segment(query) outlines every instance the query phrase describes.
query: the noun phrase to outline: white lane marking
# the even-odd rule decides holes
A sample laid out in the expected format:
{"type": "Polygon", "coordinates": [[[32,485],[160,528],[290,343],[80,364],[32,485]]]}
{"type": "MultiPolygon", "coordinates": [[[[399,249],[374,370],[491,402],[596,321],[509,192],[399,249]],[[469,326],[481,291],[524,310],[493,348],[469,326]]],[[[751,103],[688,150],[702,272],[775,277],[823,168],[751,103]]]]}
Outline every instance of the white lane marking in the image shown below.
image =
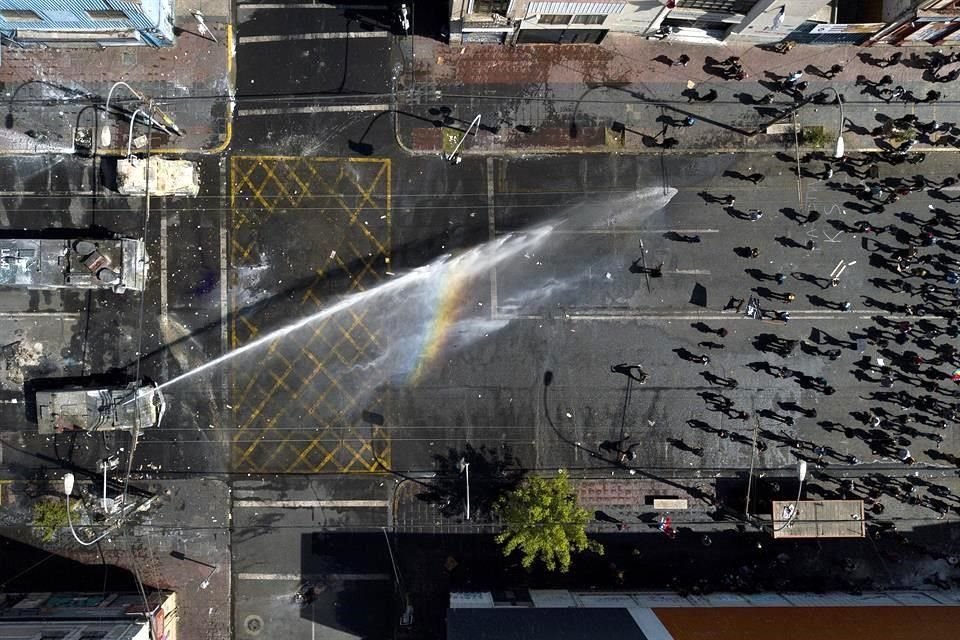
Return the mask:
{"type": "Polygon", "coordinates": [[[668,274],[693,275],[711,275],[711,270],[695,269],[679,270],[666,270],[662,272],[668,274]]]}
{"type": "Polygon", "coordinates": [[[385,500],[245,500],[241,499],[233,502],[233,506],[237,508],[354,508],[386,508],[389,503],[385,500]]]}
{"type": "MultiPolygon", "coordinates": [[[[690,321],[699,320],[703,321],[712,320],[717,321],[748,320],[757,321],[739,314],[728,313],[676,314],[671,315],[641,314],[566,314],[561,317],[551,316],[501,313],[497,319],[508,321],[516,320],[541,321],[549,320],[592,321],[653,321],[657,322],[670,321],[690,321]]],[[[830,315],[806,315],[795,320],[833,320],[846,316],[851,316],[864,319],[869,318],[876,314],[869,312],[864,312],[838,311],[830,315]]],[[[796,316],[800,312],[790,310],[791,316],[796,316]]],[[[913,315],[912,321],[919,318],[913,315]]]]}
{"type": "Polygon", "coordinates": [[[596,234],[663,234],[668,233],[691,234],[698,234],[719,233],[719,229],[646,229],[624,228],[574,229],[566,230],[561,227],[553,230],[553,234],[583,235],[596,234]]]}
{"type": "Polygon", "coordinates": [[[166,322],[168,317],[168,226],[165,201],[161,201],[160,234],[160,263],[159,267],[160,271],[160,317],[162,322],[166,322]]]}
{"type": "Polygon", "coordinates": [[[46,198],[68,196],[90,196],[97,195],[97,193],[89,190],[85,191],[59,192],[46,192],[17,190],[10,191],[0,191],[0,197],[42,196],[46,198]]]}
{"type": "Polygon", "coordinates": [[[345,112],[389,111],[390,105],[386,103],[380,103],[378,104],[344,105],[311,105],[300,107],[252,108],[248,109],[241,106],[238,109],[240,116],[273,115],[345,112]]]}
{"type": "MultiPolygon", "coordinates": [[[[267,581],[299,581],[312,578],[314,576],[298,573],[239,573],[235,576],[240,580],[267,581]]],[[[338,573],[340,574],[319,574],[315,577],[321,577],[338,581],[386,581],[393,580],[392,575],[383,573],[367,574],[338,573]]]]}
{"type": "Polygon", "coordinates": [[[76,312],[52,311],[17,312],[8,312],[0,311],[0,318],[13,318],[54,317],[63,317],[67,318],[72,317],[80,317],[86,314],[82,313],[76,312]]]}
{"type": "Polygon", "coordinates": [[[345,5],[325,3],[264,3],[260,4],[253,2],[238,2],[237,5],[238,10],[283,9],[312,9],[335,10],[355,10],[359,11],[368,10],[383,10],[386,8],[382,5],[345,5]]]}
{"type": "MultiPolygon", "coordinates": [[[[488,232],[489,240],[493,241],[496,237],[494,197],[495,193],[494,176],[494,158],[488,157],[486,162],[487,182],[487,202],[488,224],[488,232]]],[[[496,319],[498,312],[498,307],[497,274],[495,263],[490,270],[491,319],[496,319]]]]}
{"type": "Polygon", "coordinates": [[[390,36],[390,33],[385,31],[359,31],[355,32],[325,32],[294,34],[260,35],[254,36],[241,36],[237,39],[241,45],[245,44],[279,42],[299,41],[322,40],[336,40],[365,38],[386,38],[390,36]]]}
{"type": "MultiPolygon", "coordinates": [[[[225,354],[229,351],[228,334],[230,308],[229,303],[228,244],[228,226],[232,217],[235,196],[231,194],[229,198],[229,209],[227,196],[221,192],[219,199],[220,205],[219,236],[219,268],[220,272],[219,285],[219,298],[221,322],[220,327],[220,353],[225,354]]],[[[221,405],[220,412],[222,424],[228,424],[230,400],[230,375],[221,374],[221,405]]],[[[220,177],[220,185],[232,184],[227,182],[227,171],[226,162],[221,162],[219,167],[220,177]]]]}

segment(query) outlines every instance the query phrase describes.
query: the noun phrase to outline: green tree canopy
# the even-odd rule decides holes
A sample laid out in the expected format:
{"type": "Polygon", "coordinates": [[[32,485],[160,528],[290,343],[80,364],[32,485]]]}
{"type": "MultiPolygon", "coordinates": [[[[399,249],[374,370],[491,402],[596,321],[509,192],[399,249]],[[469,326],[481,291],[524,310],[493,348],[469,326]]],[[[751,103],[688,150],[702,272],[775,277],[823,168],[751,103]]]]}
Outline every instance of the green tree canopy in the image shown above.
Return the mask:
{"type": "Polygon", "coordinates": [[[503,521],[506,529],[496,537],[506,557],[518,549],[522,554],[522,565],[529,569],[539,558],[548,570],[566,572],[570,569],[572,553],[587,550],[603,554],[603,546],[588,539],[585,528],[591,517],[588,511],[578,505],[576,496],[565,471],[561,471],[555,478],[531,477],[524,480],[517,488],[501,497],[496,505],[496,511],[503,521]]]}
{"type": "Polygon", "coordinates": [[[65,501],[49,497],[44,497],[33,504],[33,526],[38,529],[44,542],[50,541],[59,529],[68,525],[68,519],[65,501]]]}

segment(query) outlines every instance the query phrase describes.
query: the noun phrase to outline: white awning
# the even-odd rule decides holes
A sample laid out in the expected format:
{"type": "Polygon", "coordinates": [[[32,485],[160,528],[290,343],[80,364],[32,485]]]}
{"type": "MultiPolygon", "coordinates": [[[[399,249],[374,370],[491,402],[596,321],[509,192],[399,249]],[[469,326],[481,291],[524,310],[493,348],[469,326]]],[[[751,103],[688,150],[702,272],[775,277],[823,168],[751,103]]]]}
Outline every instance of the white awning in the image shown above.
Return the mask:
{"type": "Polygon", "coordinates": [[[626,4],[625,2],[612,2],[608,0],[583,0],[572,2],[545,1],[541,0],[528,3],[526,16],[530,17],[538,14],[559,15],[605,15],[618,14],[622,12],[626,4]]]}

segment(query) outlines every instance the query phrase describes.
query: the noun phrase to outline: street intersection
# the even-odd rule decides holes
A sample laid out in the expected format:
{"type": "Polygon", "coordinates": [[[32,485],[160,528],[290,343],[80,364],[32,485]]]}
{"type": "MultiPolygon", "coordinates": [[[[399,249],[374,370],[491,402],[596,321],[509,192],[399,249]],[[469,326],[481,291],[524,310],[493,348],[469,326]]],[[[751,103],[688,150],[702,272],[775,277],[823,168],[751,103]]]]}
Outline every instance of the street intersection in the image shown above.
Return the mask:
{"type": "MultiPolygon", "coordinates": [[[[133,478],[150,482],[215,480],[231,486],[232,523],[216,522],[208,551],[231,571],[233,637],[388,635],[409,595],[436,611],[435,575],[463,585],[471,578],[445,568],[455,556],[467,564],[471,543],[448,539],[485,533],[488,523],[445,517],[409,489],[437,481],[438,459],[485,446],[533,473],[565,468],[578,477],[673,487],[704,507],[684,525],[696,547],[703,531],[731,533],[716,563],[748,563],[756,549],[744,523],[771,515],[742,497],[748,468],[792,494],[798,460],[811,465],[809,496],[867,498],[873,523],[919,534],[933,558],[893,575],[865,562],[848,584],[905,585],[944,569],[933,563],[954,552],[942,526],[958,519],[954,367],[956,287],[946,280],[957,254],[954,150],[928,148],[924,164],[891,163],[848,142],[844,162],[780,136],[742,142],[743,152],[716,153],[737,145],[728,126],[716,134],[707,120],[677,134],[686,146],[675,151],[646,146],[606,147],[604,133],[615,119],[653,134],[660,129],[649,106],[584,105],[578,115],[581,142],[597,132],[598,146],[577,151],[569,142],[531,154],[482,132],[466,139],[461,163],[448,162],[424,141],[453,119],[468,123],[479,100],[506,119],[539,113],[543,141],[568,133],[567,110],[498,99],[501,85],[445,114],[427,85],[441,75],[410,74],[410,42],[391,35],[385,11],[358,18],[323,7],[281,12],[247,6],[239,11],[237,113],[228,150],[198,159],[202,190],[197,198],[155,197],[149,218],[142,200],[104,191],[95,161],[71,156],[0,157],[0,214],[5,229],[97,228],[145,237],[152,260],[144,299],[105,292],[4,292],[1,311],[12,325],[10,339],[43,343],[43,357],[30,374],[48,377],[87,376],[116,370],[165,382],[169,413],[160,427],[140,435],[133,478]],[[322,582],[323,593],[308,610],[293,605],[292,595],[304,579],[322,582]],[[926,275],[897,275],[897,256],[913,244],[926,275]],[[191,369],[259,340],[262,346],[191,376],[191,369]],[[725,505],[745,515],[735,522],[704,520],[707,508],[725,505]],[[876,205],[920,174],[926,186],[876,205]],[[613,368],[633,364],[648,375],[642,385],[613,368]],[[374,600],[382,610],[373,621],[359,613],[374,600]],[[402,531],[434,536],[426,549],[402,531]],[[761,318],[743,312],[752,299],[761,318]],[[288,334],[285,326],[315,316],[288,334]]],[[[31,468],[50,461],[92,470],[104,451],[127,446],[127,434],[41,438],[24,413],[21,386],[10,378],[1,385],[4,438],[26,453],[5,453],[5,462],[31,468]]],[[[619,511],[634,524],[614,545],[670,544],[647,529],[649,504],[619,511]]],[[[652,73],[637,82],[660,100],[679,100],[685,85],[652,73]]],[[[698,103],[698,114],[723,120],[733,106],[698,103]]],[[[922,115],[951,121],[957,104],[946,100],[922,115]]],[[[859,123],[884,105],[863,103],[847,119],[859,123]]],[[[873,539],[843,551],[877,560],[873,539]]],[[[583,78],[559,89],[572,95],[588,86],[583,78]]]]}

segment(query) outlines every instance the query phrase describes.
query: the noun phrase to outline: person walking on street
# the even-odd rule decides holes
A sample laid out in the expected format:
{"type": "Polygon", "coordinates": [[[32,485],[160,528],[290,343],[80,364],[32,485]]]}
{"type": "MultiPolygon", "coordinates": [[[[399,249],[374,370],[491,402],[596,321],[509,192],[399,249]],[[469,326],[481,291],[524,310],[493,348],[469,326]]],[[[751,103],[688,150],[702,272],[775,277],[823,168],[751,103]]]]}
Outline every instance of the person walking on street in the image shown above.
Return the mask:
{"type": "Polygon", "coordinates": [[[763,216],[763,212],[758,209],[751,209],[749,212],[749,217],[751,221],[756,221],[760,220],[763,216]]]}
{"type": "Polygon", "coordinates": [[[890,56],[889,58],[877,60],[876,66],[883,68],[891,67],[899,63],[904,53],[898,51],[890,56]]]}
{"type": "Polygon", "coordinates": [[[844,67],[843,63],[839,63],[831,66],[829,70],[824,74],[827,79],[833,79],[837,75],[843,71],[844,67]]]}

